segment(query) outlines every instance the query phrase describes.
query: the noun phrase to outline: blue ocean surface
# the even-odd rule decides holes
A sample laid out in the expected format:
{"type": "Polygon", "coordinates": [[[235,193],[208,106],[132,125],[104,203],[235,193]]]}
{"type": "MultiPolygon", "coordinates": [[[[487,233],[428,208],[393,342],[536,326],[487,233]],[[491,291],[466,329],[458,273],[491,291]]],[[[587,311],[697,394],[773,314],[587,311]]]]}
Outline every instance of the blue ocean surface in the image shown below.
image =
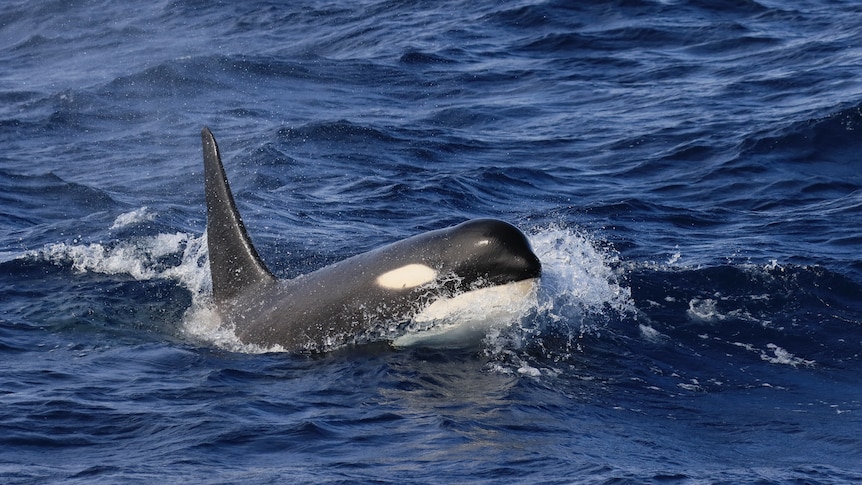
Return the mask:
{"type": "Polygon", "coordinates": [[[677,0],[434,2],[300,0],[271,2],[9,0],[0,4],[0,475],[2,483],[782,483],[833,484],[862,482],[862,7],[850,0],[677,0]],[[200,136],[205,125],[218,137],[239,209],[259,253],[279,277],[289,278],[415,234],[479,217],[501,218],[524,230],[545,267],[535,302],[517,323],[493,328],[478,345],[463,349],[352,347],[310,356],[244,345],[220,322],[211,302],[200,136]]]}

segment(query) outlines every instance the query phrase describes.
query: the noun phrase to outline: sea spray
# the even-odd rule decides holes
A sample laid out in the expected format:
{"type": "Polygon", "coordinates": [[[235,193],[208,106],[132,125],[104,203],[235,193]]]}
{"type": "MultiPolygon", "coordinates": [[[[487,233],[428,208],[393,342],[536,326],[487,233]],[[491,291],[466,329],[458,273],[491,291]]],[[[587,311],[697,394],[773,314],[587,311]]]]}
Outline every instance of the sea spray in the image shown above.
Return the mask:
{"type": "Polygon", "coordinates": [[[581,230],[552,225],[532,231],[529,238],[535,252],[544,265],[534,314],[509,329],[496,329],[487,337],[487,353],[494,358],[495,370],[506,372],[514,371],[529,376],[536,376],[553,371],[549,369],[539,370],[520,357],[519,348],[536,348],[547,357],[557,360],[565,360],[581,350],[580,342],[586,334],[599,335],[608,321],[637,314],[631,295],[631,290],[620,281],[618,270],[619,256],[611,249],[600,249],[594,237],[581,230]]]}

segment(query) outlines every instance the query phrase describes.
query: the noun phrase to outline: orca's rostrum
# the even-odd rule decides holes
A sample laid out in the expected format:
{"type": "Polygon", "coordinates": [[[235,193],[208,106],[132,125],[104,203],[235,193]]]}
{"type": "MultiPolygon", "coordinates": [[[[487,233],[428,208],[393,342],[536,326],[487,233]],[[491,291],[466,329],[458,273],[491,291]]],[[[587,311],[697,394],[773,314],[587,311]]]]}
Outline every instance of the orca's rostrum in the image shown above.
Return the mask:
{"type": "MultiPolygon", "coordinates": [[[[290,351],[323,351],[349,344],[394,337],[379,330],[391,324],[441,319],[474,301],[500,296],[522,298],[531,293],[542,267],[524,234],[509,223],[491,219],[475,219],[452,227],[423,233],[353,257],[290,280],[277,280],[267,268],[253,246],[234,202],[215,139],[208,128],[203,128],[202,135],[207,211],[207,237],[214,303],[224,323],[231,325],[241,342],[268,348],[277,346],[290,351]]],[[[411,336],[395,337],[395,344],[423,343],[423,331],[411,336]]],[[[439,332],[427,332],[428,342],[439,336],[439,332]]]]}

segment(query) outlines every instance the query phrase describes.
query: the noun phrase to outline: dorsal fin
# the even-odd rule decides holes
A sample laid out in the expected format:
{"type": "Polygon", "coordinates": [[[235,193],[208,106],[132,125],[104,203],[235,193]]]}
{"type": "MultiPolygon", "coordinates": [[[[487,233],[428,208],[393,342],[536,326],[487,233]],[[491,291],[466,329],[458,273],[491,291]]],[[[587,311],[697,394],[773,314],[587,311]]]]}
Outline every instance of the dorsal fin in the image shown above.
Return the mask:
{"type": "Polygon", "coordinates": [[[248,288],[276,280],[261,260],[247,233],[235,204],[223,166],[216,141],[210,130],[204,126],[201,134],[202,138],[207,209],[207,234],[209,257],[213,288],[213,295],[216,302],[224,301],[237,296],[248,288]]]}

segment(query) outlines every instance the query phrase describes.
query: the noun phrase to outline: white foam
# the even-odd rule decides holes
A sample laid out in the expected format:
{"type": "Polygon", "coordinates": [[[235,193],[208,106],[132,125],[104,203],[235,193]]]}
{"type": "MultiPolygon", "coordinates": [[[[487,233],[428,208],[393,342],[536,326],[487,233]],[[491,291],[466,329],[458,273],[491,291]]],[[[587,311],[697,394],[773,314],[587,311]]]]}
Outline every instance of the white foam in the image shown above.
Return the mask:
{"type": "MultiPolygon", "coordinates": [[[[689,301],[689,306],[687,313],[692,320],[704,323],[712,324],[731,319],[756,323],[765,326],[770,325],[770,321],[753,315],[744,308],[721,311],[718,304],[722,301],[731,301],[733,299],[716,294],[718,300],[710,298],[699,299],[695,298],[689,301]]],[[[765,299],[770,298],[766,295],[750,295],[748,298],[752,300],[765,299]]]]}
{"type": "Polygon", "coordinates": [[[797,367],[801,365],[808,367],[812,367],[817,363],[813,360],[808,360],[798,357],[784,349],[772,343],[767,344],[767,349],[757,349],[754,345],[738,342],[730,342],[735,346],[743,348],[751,352],[759,354],[761,360],[774,364],[789,365],[793,367],[797,367]]]}
{"type": "Polygon", "coordinates": [[[114,230],[144,222],[152,221],[155,217],[155,214],[149,212],[148,207],[144,206],[136,210],[122,214],[116,217],[110,230],[114,230]]]}
{"type": "Polygon", "coordinates": [[[657,330],[651,326],[647,324],[639,324],[638,328],[643,338],[651,342],[655,343],[660,342],[666,339],[667,337],[657,330]]]}
{"type": "Polygon", "coordinates": [[[197,285],[191,285],[195,281],[201,279],[196,268],[200,268],[196,258],[200,258],[201,239],[185,233],[175,233],[137,238],[112,244],[95,243],[85,244],[74,244],[58,243],[49,245],[40,250],[28,253],[25,257],[35,257],[61,264],[70,264],[75,271],[84,273],[89,272],[108,274],[125,274],[139,280],[148,280],[158,278],[168,278],[177,280],[193,289],[197,289],[197,285]],[[171,265],[161,259],[174,254],[181,254],[180,265],[171,265]]]}
{"type": "Polygon", "coordinates": [[[689,308],[686,313],[693,319],[704,322],[714,322],[723,320],[727,318],[724,314],[720,313],[717,309],[717,301],[713,299],[698,299],[696,298],[689,301],[689,308]]]}
{"type": "Polygon", "coordinates": [[[766,345],[768,349],[773,352],[774,356],[771,357],[765,353],[761,353],[761,359],[771,363],[787,365],[795,367],[802,365],[809,367],[814,365],[816,361],[803,359],[796,356],[784,349],[774,344],[770,343],[766,345]]]}
{"type": "Polygon", "coordinates": [[[112,231],[128,226],[130,226],[144,222],[152,221],[157,216],[153,213],[149,211],[148,206],[144,206],[138,209],[118,215],[111,227],[112,231]]]}
{"type": "Polygon", "coordinates": [[[187,337],[200,341],[207,345],[214,345],[219,348],[234,352],[251,354],[273,352],[283,352],[285,349],[279,345],[264,347],[252,344],[245,344],[236,336],[234,328],[224,324],[211,299],[211,294],[194,296],[192,305],[185,313],[182,324],[182,329],[187,337]]]}

